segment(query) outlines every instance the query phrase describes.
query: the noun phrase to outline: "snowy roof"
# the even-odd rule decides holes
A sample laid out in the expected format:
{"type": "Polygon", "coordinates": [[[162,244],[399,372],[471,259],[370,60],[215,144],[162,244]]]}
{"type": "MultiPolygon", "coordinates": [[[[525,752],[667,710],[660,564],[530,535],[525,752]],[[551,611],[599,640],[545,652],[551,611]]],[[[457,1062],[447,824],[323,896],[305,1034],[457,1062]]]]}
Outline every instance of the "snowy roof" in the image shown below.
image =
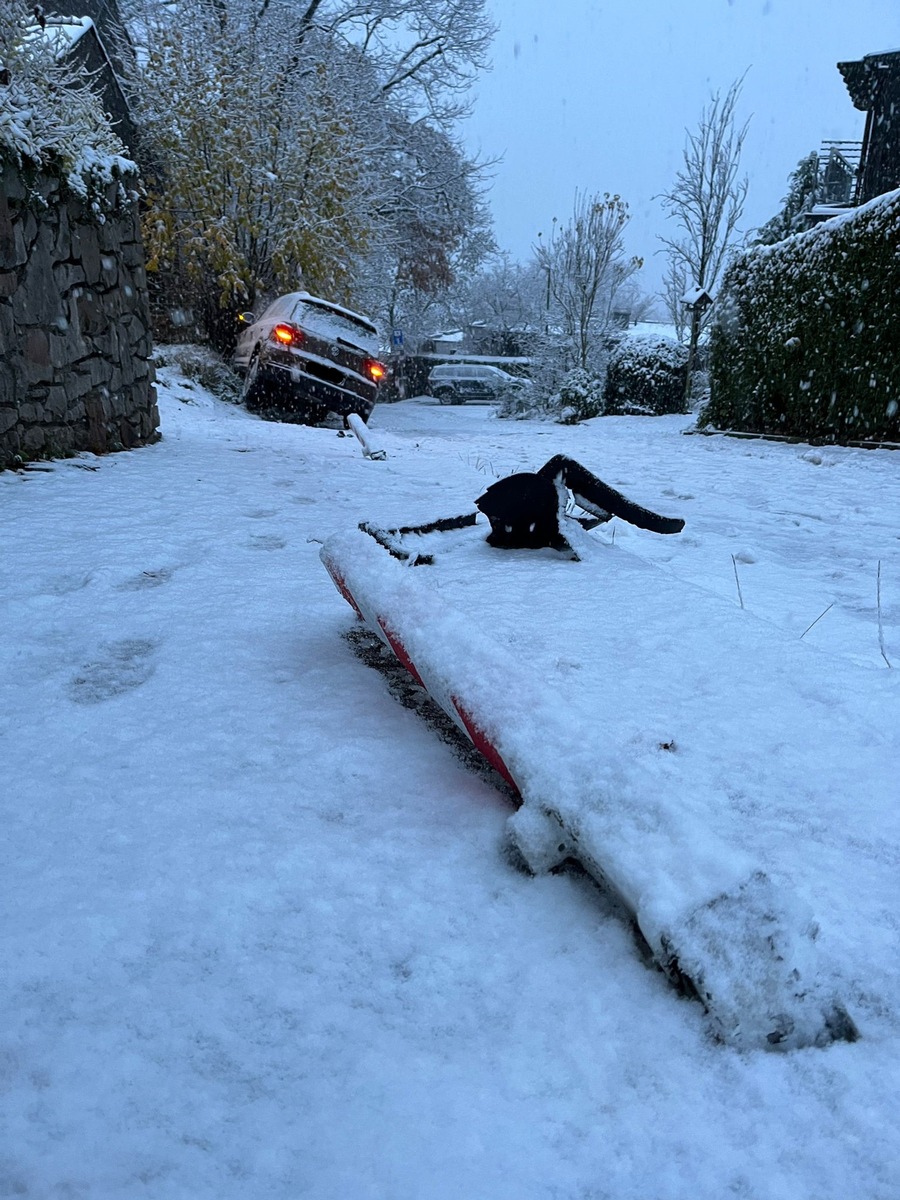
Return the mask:
{"type": "Polygon", "coordinates": [[[77,17],[55,18],[47,18],[44,28],[34,27],[33,36],[49,43],[56,59],[62,59],[82,37],[91,30],[96,31],[93,20],[88,17],[77,17]]]}
{"type": "Polygon", "coordinates": [[[705,306],[712,302],[712,297],[706,289],[699,285],[696,285],[686,291],[682,298],[682,302],[688,307],[705,306]]]}
{"type": "Polygon", "coordinates": [[[854,107],[862,111],[868,111],[875,102],[884,69],[889,66],[895,71],[900,70],[900,49],[867,55],[861,60],[839,62],[837,66],[844,80],[854,107]]]}
{"type": "Polygon", "coordinates": [[[812,216],[825,217],[833,217],[849,211],[855,211],[852,205],[832,205],[822,203],[814,205],[810,208],[809,213],[812,216]]]}
{"type": "Polygon", "coordinates": [[[460,330],[454,330],[452,331],[435,333],[431,335],[430,340],[446,342],[454,342],[461,343],[465,337],[464,331],[460,330]]]}

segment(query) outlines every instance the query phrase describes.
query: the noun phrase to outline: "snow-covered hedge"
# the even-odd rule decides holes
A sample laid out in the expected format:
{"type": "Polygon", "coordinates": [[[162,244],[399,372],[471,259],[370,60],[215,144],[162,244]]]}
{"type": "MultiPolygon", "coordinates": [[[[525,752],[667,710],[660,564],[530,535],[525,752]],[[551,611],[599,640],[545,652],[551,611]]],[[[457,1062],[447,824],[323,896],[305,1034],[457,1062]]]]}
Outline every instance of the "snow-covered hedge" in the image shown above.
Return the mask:
{"type": "Polygon", "coordinates": [[[781,434],[826,441],[867,440],[900,440],[900,357],[896,350],[900,317],[900,190],[876,198],[865,206],[774,245],[754,248],[735,261],[724,279],[711,340],[711,397],[702,421],[717,428],[781,434]]]}
{"type": "Polygon", "coordinates": [[[23,3],[0,3],[0,162],[12,163],[19,169],[40,171],[61,179],[69,192],[93,203],[98,211],[104,207],[110,183],[132,175],[137,169],[126,156],[123,144],[113,131],[99,100],[86,82],[64,63],[58,38],[50,25],[44,30],[23,3]]]}
{"type": "Polygon", "coordinates": [[[610,356],[605,387],[606,412],[613,414],[628,413],[654,415],[684,411],[685,377],[688,354],[687,348],[674,339],[659,335],[649,334],[622,338],[610,356]]]}

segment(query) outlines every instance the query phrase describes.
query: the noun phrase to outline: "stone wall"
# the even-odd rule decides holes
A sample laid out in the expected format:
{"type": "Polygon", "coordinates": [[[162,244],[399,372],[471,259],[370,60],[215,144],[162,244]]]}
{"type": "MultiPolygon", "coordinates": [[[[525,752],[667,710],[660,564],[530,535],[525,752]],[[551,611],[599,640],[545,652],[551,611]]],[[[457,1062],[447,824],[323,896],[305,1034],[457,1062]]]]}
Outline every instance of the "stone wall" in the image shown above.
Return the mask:
{"type": "Polygon", "coordinates": [[[59,181],[42,175],[26,182],[15,167],[0,164],[0,467],[84,449],[99,453],[136,446],[157,440],[159,419],[153,382],[152,349],[144,260],[136,203],[119,200],[117,184],[111,184],[103,206],[105,221],[87,203],[61,194],[59,181]]]}

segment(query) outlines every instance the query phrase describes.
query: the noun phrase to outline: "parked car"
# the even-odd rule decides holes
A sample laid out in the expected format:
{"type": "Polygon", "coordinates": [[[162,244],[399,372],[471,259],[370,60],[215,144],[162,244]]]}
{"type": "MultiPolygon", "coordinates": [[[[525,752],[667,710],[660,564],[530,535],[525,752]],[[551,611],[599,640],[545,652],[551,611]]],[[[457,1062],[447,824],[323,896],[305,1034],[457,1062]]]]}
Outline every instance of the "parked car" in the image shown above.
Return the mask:
{"type": "Polygon", "coordinates": [[[433,368],[428,377],[429,394],[435,397],[443,404],[460,404],[470,401],[495,401],[512,391],[533,387],[530,380],[514,376],[498,367],[489,365],[458,363],[440,365],[433,368]]]}
{"type": "Polygon", "coordinates": [[[282,295],[257,318],[251,313],[241,314],[242,328],[232,362],[236,370],[244,375],[242,399],[248,410],[290,416],[314,424],[331,412],[343,417],[356,412],[367,422],[375,403],[378,386],[386,374],[386,366],[378,359],[379,335],[375,324],[366,317],[304,292],[282,295]]]}

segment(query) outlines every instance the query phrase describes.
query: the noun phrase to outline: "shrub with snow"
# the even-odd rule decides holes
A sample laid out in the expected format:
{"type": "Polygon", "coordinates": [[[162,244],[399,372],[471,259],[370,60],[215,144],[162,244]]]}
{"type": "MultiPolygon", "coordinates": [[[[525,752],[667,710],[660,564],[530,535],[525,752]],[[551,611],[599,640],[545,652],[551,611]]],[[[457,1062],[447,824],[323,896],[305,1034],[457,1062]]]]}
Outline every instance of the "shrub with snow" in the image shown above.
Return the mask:
{"type": "Polygon", "coordinates": [[[603,414],[605,410],[604,385],[602,377],[582,368],[576,368],[565,376],[558,391],[551,401],[551,405],[558,413],[558,420],[564,424],[574,424],[603,414]]]}
{"type": "Polygon", "coordinates": [[[660,335],[649,334],[622,338],[610,356],[605,387],[606,412],[612,414],[633,414],[656,415],[684,411],[685,381],[688,352],[686,347],[674,339],[660,335]]]}
{"type": "Polygon", "coordinates": [[[532,420],[547,419],[555,416],[555,412],[545,392],[537,385],[535,388],[511,389],[503,393],[501,400],[495,411],[495,415],[499,418],[523,420],[532,420]]]}
{"type": "Polygon", "coordinates": [[[156,345],[154,353],[154,361],[158,367],[174,366],[189,380],[194,381],[220,399],[237,403],[241,394],[241,382],[219,354],[209,347],[190,343],[156,345]]]}
{"type": "Polygon", "coordinates": [[[710,348],[711,398],[700,419],[713,427],[838,442],[855,439],[900,441],[900,356],[895,352],[900,321],[900,191],[895,191],[774,245],[756,247],[738,258],[727,272],[720,294],[710,348]]]}

